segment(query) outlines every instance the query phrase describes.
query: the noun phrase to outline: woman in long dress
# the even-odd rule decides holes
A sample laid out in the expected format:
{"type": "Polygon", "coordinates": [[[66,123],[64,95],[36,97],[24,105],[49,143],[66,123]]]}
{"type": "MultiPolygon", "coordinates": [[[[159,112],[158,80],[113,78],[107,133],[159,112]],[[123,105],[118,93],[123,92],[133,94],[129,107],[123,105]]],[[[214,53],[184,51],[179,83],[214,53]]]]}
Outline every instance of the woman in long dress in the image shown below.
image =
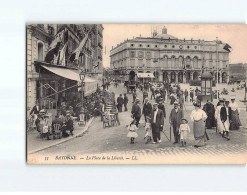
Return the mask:
{"type": "Polygon", "coordinates": [[[192,112],[190,116],[192,121],[193,121],[193,131],[195,140],[199,140],[199,142],[193,147],[201,147],[206,145],[206,141],[210,140],[209,139],[208,136],[206,132],[205,121],[207,117],[207,114],[201,109],[199,104],[198,103],[194,103],[195,108],[192,112]]]}
{"type": "Polygon", "coordinates": [[[225,129],[223,122],[222,124],[221,115],[221,108],[224,107],[224,101],[223,99],[219,99],[219,104],[216,108],[215,113],[215,117],[217,121],[217,127],[216,127],[218,132],[221,134],[223,134],[223,132],[225,129]]]}
{"type": "Polygon", "coordinates": [[[235,101],[235,97],[233,95],[231,98],[231,104],[230,102],[229,107],[231,107],[231,117],[230,130],[238,130],[241,125],[242,125],[239,118],[240,110],[238,105],[235,101]]]}

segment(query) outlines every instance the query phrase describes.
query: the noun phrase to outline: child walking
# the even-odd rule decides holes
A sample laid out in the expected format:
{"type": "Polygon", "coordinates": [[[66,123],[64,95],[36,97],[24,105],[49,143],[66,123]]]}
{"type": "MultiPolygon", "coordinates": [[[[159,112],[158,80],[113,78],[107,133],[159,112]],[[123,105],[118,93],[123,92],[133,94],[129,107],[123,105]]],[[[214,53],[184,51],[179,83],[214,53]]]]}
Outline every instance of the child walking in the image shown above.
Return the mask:
{"type": "Polygon", "coordinates": [[[127,137],[131,138],[131,142],[129,143],[134,144],[134,139],[139,136],[138,135],[136,132],[138,128],[137,128],[135,124],[135,120],[133,120],[129,126],[128,125],[127,130],[129,130],[128,135],[127,133],[127,137]]]}
{"type": "Polygon", "coordinates": [[[146,120],[145,128],[146,132],[144,138],[145,140],[147,137],[146,144],[147,144],[152,141],[151,135],[152,135],[151,123],[150,122],[151,118],[148,116],[147,115],[146,120]]]}
{"type": "Polygon", "coordinates": [[[179,129],[180,141],[182,145],[182,147],[186,146],[187,133],[190,132],[190,127],[189,127],[187,119],[183,118],[182,117],[180,127],[179,129]]]}

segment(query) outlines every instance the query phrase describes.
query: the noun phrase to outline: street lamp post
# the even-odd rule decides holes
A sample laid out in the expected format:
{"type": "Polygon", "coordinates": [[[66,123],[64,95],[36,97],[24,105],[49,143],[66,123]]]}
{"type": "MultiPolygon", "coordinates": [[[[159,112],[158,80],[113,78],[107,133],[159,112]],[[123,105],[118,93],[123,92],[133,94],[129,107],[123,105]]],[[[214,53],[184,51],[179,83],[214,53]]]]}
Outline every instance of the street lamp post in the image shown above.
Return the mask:
{"type": "Polygon", "coordinates": [[[80,77],[82,87],[81,90],[82,94],[81,101],[82,107],[80,108],[83,108],[84,100],[84,86],[85,82],[84,84],[85,76],[86,76],[85,72],[81,71],[79,75],[80,77]]]}

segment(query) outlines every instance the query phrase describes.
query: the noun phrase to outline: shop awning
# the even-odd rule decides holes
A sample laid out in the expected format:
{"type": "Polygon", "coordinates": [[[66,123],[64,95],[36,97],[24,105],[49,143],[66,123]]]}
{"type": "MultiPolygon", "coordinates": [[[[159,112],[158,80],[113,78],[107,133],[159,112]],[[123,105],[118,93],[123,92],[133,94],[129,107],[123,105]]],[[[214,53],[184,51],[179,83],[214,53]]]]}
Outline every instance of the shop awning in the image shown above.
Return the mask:
{"type": "MultiPolygon", "coordinates": [[[[80,83],[81,79],[80,81],[79,71],[65,68],[55,67],[48,66],[42,65],[42,67],[53,73],[65,78],[72,80],[79,81],[80,83]]],[[[97,81],[88,77],[86,77],[84,81],[84,82],[88,83],[89,82],[97,82],[97,81]]]]}
{"type": "Polygon", "coordinates": [[[154,78],[154,77],[153,73],[137,73],[137,77],[140,78],[154,78]]]}

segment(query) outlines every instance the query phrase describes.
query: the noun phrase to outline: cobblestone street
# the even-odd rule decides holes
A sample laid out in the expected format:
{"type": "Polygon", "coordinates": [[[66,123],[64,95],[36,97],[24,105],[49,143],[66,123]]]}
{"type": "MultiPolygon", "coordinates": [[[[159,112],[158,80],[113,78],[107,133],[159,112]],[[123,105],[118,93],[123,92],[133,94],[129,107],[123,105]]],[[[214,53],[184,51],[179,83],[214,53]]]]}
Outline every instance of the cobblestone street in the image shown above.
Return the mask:
{"type": "MultiPolygon", "coordinates": [[[[84,134],[76,138],[46,149],[34,154],[31,154],[30,157],[37,155],[72,155],[97,154],[109,154],[134,155],[141,159],[143,158],[156,159],[161,157],[167,156],[166,163],[172,162],[178,162],[183,159],[184,163],[188,157],[187,163],[202,161],[206,163],[211,162],[215,159],[222,163],[230,163],[234,160],[232,157],[238,156],[242,158],[247,155],[247,130],[243,127],[238,131],[230,131],[230,136],[231,140],[227,141],[218,134],[217,134],[215,129],[211,129],[207,130],[210,139],[205,147],[199,148],[192,147],[195,143],[193,135],[192,126],[189,116],[193,108],[192,103],[188,102],[185,104],[186,110],[184,110],[185,118],[189,119],[189,124],[191,131],[188,136],[187,143],[187,147],[182,147],[178,144],[173,144],[173,132],[171,136],[172,140],[170,142],[166,137],[170,138],[170,127],[168,121],[168,117],[172,107],[167,101],[165,105],[166,107],[167,118],[165,120],[165,130],[166,136],[162,133],[161,135],[162,143],[156,144],[145,144],[144,136],[145,134],[143,116],[141,119],[137,137],[134,145],[129,143],[131,142],[127,136],[126,124],[127,126],[131,120],[131,114],[130,114],[132,103],[132,94],[128,94],[129,99],[128,110],[129,111],[120,113],[119,114],[121,125],[117,127],[111,127],[103,128],[102,122],[101,122],[99,117],[93,119],[92,123],[84,134]]],[[[117,98],[120,93],[124,93],[126,91],[121,84],[118,88],[111,87],[111,91],[114,91],[117,98]]],[[[245,127],[246,125],[246,113],[242,105],[240,119],[245,127]]],[[[137,95],[142,101],[142,94],[138,91],[137,95]]]]}

